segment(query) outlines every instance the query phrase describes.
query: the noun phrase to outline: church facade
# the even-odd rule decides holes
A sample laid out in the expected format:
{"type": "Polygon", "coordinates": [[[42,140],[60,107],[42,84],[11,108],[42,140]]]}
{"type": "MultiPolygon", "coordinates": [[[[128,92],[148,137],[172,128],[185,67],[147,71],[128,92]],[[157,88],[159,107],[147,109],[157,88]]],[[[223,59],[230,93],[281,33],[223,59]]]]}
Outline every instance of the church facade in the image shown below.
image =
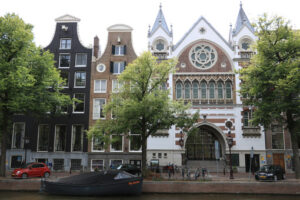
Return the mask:
{"type": "Polygon", "coordinates": [[[188,135],[174,126],[164,134],[149,138],[147,160],[151,162],[158,162],[162,165],[174,164],[179,166],[184,165],[195,167],[205,167],[213,171],[221,170],[228,163],[229,157],[228,135],[233,138],[232,153],[232,162],[238,171],[249,171],[250,165],[250,157],[252,162],[251,166],[256,169],[266,163],[265,137],[263,128],[251,126],[250,120],[253,108],[243,106],[241,97],[238,91],[240,87],[241,81],[236,71],[247,65],[253,53],[250,48],[251,43],[257,39],[241,4],[235,27],[231,27],[228,40],[224,39],[210,23],[203,17],[199,18],[179,41],[173,42],[173,33],[172,28],[168,28],[161,6],[153,26],[148,30],[148,48],[160,60],[177,57],[178,61],[176,73],[170,74],[167,85],[170,91],[170,97],[175,100],[181,100],[192,105],[190,113],[200,112],[200,117],[195,125],[198,129],[198,133],[194,135],[188,135]],[[230,123],[231,127],[225,125],[230,123]]]}

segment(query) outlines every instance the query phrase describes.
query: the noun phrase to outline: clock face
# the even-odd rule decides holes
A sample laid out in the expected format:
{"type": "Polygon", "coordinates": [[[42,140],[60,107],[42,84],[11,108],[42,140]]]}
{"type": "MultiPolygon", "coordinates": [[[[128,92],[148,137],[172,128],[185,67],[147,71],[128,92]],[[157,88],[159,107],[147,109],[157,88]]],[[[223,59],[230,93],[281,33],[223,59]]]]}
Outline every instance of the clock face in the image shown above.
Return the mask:
{"type": "Polygon", "coordinates": [[[99,72],[104,72],[106,67],[105,66],[104,64],[100,63],[101,64],[97,65],[96,70],[99,72]]]}
{"type": "Polygon", "coordinates": [[[211,67],[216,63],[217,59],[217,53],[215,49],[211,46],[207,44],[201,43],[196,45],[190,50],[189,57],[190,61],[196,68],[203,69],[207,69],[211,67]]]}

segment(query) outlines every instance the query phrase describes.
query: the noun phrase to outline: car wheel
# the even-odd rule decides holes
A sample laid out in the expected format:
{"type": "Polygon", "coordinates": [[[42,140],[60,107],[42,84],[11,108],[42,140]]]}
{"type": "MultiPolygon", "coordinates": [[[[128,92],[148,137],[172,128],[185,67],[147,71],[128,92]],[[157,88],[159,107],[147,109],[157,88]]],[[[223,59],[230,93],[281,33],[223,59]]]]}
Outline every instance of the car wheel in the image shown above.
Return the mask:
{"type": "Polygon", "coordinates": [[[274,181],[276,182],[278,179],[277,175],[274,175],[274,181]]]}
{"type": "Polygon", "coordinates": [[[50,174],[49,172],[45,172],[44,174],[44,178],[49,178],[50,174]]]}
{"type": "Polygon", "coordinates": [[[23,172],[22,177],[24,179],[28,178],[28,176],[25,172],[24,174],[23,172]]]}

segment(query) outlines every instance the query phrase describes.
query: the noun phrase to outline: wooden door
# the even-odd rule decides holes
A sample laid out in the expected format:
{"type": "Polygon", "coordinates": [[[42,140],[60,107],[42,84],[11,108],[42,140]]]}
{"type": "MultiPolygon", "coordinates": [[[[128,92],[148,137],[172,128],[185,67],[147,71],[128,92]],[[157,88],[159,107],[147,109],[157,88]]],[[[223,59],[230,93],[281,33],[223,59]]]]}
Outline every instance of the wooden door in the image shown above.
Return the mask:
{"type": "Polygon", "coordinates": [[[276,153],[278,154],[273,154],[273,164],[275,165],[279,165],[284,169],[285,169],[284,154],[282,153],[276,153]]]}

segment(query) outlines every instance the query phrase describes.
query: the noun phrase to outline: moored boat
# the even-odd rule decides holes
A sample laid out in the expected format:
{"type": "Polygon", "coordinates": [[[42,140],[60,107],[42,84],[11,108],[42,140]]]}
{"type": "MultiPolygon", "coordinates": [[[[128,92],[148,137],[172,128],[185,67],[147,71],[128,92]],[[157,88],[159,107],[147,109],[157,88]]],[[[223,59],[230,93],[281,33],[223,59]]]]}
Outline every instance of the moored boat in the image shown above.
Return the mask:
{"type": "Polygon", "coordinates": [[[142,190],[142,184],[143,180],[142,178],[128,173],[123,171],[104,171],[102,172],[93,172],[62,178],[57,181],[42,180],[41,185],[41,191],[45,192],[49,194],[63,195],[86,196],[95,196],[118,195],[137,195],[141,194],[142,190]]]}

